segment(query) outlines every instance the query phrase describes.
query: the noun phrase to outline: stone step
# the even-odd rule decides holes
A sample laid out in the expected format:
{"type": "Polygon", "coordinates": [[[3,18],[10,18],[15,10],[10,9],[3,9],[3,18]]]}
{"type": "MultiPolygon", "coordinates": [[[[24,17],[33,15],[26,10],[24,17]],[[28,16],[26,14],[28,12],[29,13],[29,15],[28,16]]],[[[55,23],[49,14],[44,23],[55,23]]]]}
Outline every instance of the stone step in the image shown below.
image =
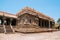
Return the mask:
{"type": "Polygon", "coordinates": [[[4,33],[4,30],[3,25],[0,25],[0,33],[4,33]]]}
{"type": "Polygon", "coordinates": [[[13,33],[13,31],[10,26],[7,26],[6,24],[5,29],[6,27],[6,32],[9,33],[13,33]]]}
{"type": "Polygon", "coordinates": [[[16,33],[17,32],[26,33],[36,33],[43,32],[47,32],[58,31],[56,29],[52,29],[44,28],[21,28],[17,29],[15,28],[16,33]]]}
{"type": "Polygon", "coordinates": [[[0,29],[0,33],[4,33],[4,28],[2,26],[0,29]]]}
{"type": "Polygon", "coordinates": [[[37,32],[35,33],[40,32],[48,32],[55,31],[55,30],[47,28],[43,28],[39,26],[33,25],[23,25],[25,26],[22,25],[20,26],[18,26],[18,29],[16,26],[15,31],[17,32],[28,33],[33,33],[37,32]]]}

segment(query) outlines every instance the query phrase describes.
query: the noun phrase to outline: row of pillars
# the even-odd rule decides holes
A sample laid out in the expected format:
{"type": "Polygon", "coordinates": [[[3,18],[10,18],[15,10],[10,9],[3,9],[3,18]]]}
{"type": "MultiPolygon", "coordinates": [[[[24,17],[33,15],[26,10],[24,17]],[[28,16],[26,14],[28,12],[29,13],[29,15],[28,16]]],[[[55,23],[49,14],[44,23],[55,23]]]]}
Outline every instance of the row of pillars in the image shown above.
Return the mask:
{"type": "MultiPolygon", "coordinates": [[[[5,24],[7,23],[6,18],[3,18],[3,23],[4,33],[8,33],[6,32],[6,28],[5,24]]],[[[10,19],[10,26],[8,26],[12,28],[11,29],[14,33],[14,30],[11,24],[12,24],[12,19],[10,19]]]]}
{"type": "Polygon", "coordinates": [[[39,22],[39,26],[44,27],[51,28],[53,25],[51,21],[49,20],[44,20],[40,19],[39,22]]]}

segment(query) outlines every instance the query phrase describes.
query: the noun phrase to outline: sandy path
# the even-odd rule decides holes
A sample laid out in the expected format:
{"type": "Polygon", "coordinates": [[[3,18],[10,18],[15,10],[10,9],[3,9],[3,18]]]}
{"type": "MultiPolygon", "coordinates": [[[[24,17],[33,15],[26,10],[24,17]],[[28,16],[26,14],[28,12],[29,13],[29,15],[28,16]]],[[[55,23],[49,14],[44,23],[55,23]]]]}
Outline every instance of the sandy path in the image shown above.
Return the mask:
{"type": "Polygon", "coordinates": [[[1,32],[0,36],[0,40],[60,40],[60,31],[56,31],[58,32],[53,32],[45,33],[41,33],[29,34],[24,34],[20,33],[12,34],[2,34],[1,32]]]}

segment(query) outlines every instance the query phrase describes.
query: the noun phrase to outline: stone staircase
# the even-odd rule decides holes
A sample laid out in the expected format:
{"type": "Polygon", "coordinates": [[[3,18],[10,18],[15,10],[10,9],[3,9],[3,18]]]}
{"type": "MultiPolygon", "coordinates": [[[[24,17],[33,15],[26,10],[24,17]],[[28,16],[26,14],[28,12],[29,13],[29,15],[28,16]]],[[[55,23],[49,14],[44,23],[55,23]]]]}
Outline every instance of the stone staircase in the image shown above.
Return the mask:
{"type": "Polygon", "coordinates": [[[6,33],[14,33],[13,30],[10,25],[5,25],[6,31],[6,33]]]}

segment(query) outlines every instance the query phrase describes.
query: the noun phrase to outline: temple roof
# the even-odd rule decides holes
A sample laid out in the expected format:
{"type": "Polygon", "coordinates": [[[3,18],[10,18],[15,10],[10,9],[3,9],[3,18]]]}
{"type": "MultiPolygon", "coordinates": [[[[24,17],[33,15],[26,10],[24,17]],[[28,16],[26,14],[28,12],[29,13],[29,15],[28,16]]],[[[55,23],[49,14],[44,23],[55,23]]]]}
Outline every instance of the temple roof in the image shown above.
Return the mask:
{"type": "Polygon", "coordinates": [[[17,16],[13,14],[5,12],[0,11],[0,16],[3,16],[13,18],[17,18],[17,16]]]}
{"type": "Polygon", "coordinates": [[[40,18],[47,20],[54,21],[54,19],[38,11],[34,10],[35,9],[28,7],[26,7],[24,8],[15,15],[10,13],[0,11],[0,16],[4,16],[13,18],[17,18],[17,16],[19,16],[23,14],[28,13],[39,17],[40,18]]]}
{"type": "Polygon", "coordinates": [[[27,7],[24,8],[16,14],[18,16],[24,14],[24,13],[29,13],[33,15],[38,15],[38,17],[43,19],[50,20],[50,21],[54,21],[54,19],[40,12],[35,10],[33,8],[27,7]],[[30,13],[30,12],[33,12],[33,13],[30,13]],[[31,11],[29,12],[29,11],[31,11]]]}

